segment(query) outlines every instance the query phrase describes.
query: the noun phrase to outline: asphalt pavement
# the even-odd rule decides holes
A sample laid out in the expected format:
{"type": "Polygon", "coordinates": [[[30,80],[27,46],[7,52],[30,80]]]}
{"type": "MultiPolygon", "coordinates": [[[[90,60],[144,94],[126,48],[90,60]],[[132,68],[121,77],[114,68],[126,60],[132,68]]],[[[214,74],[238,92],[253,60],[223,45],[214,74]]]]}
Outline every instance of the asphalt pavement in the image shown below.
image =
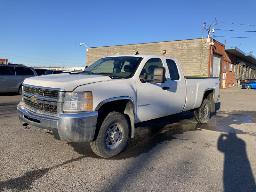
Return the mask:
{"type": "Polygon", "coordinates": [[[221,91],[222,101],[221,111],[216,116],[212,118],[208,125],[199,125],[194,121],[193,116],[189,113],[164,118],[140,124],[136,131],[136,135],[125,152],[111,159],[102,159],[93,154],[87,143],[77,144],[56,140],[52,134],[44,130],[35,128],[25,129],[20,125],[16,112],[16,105],[21,97],[14,95],[0,95],[0,191],[201,191],[223,191],[227,192],[244,191],[256,191],[255,181],[256,169],[255,137],[256,133],[256,91],[233,88],[221,91]]]}

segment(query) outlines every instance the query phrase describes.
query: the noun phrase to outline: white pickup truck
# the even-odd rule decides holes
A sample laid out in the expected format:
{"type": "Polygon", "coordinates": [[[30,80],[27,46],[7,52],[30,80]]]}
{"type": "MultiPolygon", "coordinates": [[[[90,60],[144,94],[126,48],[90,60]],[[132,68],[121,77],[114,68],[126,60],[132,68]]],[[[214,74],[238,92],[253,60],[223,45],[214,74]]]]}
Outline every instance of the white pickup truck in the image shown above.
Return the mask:
{"type": "Polygon", "coordinates": [[[58,135],[60,139],[72,142],[89,142],[92,149],[97,155],[106,158],[119,154],[128,144],[129,139],[134,137],[136,123],[171,115],[194,109],[195,117],[199,123],[207,123],[213,112],[215,112],[215,104],[220,102],[219,87],[219,78],[194,78],[184,77],[180,66],[176,60],[172,58],[163,57],[148,55],[125,55],[123,56],[111,56],[100,59],[88,67],[82,73],[74,73],[43,76],[29,78],[24,81],[23,86],[22,100],[17,107],[19,116],[24,125],[31,125],[42,128],[51,130],[58,135]]]}

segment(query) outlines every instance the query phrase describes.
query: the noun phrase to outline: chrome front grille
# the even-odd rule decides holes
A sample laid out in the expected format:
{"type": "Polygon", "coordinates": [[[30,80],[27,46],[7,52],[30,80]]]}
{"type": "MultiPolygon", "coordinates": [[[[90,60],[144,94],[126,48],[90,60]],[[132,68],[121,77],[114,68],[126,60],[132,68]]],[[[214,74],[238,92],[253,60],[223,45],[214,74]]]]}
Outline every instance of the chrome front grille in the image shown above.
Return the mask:
{"type": "Polygon", "coordinates": [[[58,104],[58,99],[59,91],[55,89],[52,89],[40,87],[36,87],[24,85],[23,88],[23,101],[28,109],[29,109],[38,113],[49,114],[53,114],[53,115],[57,114],[58,104]]]}
{"type": "Polygon", "coordinates": [[[35,87],[23,86],[23,89],[24,93],[36,95],[41,96],[53,98],[56,98],[57,100],[58,96],[58,90],[52,90],[48,88],[35,87]]]}

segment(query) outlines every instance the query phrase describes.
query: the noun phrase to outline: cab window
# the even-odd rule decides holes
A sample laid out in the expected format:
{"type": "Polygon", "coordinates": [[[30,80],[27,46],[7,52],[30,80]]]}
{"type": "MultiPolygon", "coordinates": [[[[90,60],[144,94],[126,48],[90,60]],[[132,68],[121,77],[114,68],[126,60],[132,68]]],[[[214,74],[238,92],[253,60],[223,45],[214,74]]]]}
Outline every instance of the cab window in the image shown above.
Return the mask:
{"type": "Polygon", "coordinates": [[[160,58],[152,58],[148,60],[145,65],[141,72],[140,77],[140,79],[147,80],[145,81],[149,81],[153,80],[154,70],[154,69],[159,67],[163,67],[163,64],[160,58]]]}
{"type": "Polygon", "coordinates": [[[170,79],[173,80],[179,80],[180,76],[179,78],[179,74],[176,63],[174,63],[176,62],[170,59],[166,59],[166,61],[168,68],[170,76],[170,79]]]}
{"type": "Polygon", "coordinates": [[[33,71],[29,68],[23,67],[17,67],[15,68],[16,74],[17,75],[32,76],[34,75],[33,71]]]}
{"type": "Polygon", "coordinates": [[[92,74],[107,75],[111,77],[112,78],[129,78],[133,76],[137,69],[142,59],[141,57],[125,56],[122,56],[118,57],[109,57],[103,58],[97,61],[85,69],[84,73],[92,74]]]}
{"type": "Polygon", "coordinates": [[[11,75],[15,75],[15,72],[13,67],[5,66],[1,66],[0,69],[0,75],[10,76],[11,75]]]}

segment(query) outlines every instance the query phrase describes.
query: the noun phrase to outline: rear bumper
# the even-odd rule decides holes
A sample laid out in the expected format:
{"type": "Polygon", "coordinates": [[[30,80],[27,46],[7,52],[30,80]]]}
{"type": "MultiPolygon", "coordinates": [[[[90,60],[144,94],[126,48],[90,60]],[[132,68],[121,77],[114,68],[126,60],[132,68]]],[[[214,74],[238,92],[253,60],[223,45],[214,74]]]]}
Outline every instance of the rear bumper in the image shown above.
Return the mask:
{"type": "Polygon", "coordinates": [[[70,113],[62,113],[57,116],[49,116],[35,113],[31,111],[24,107],[24,106],[21,102],[17,107],[18,114],[21,121],[30,125],[37,127],[54,131],[57,131],[58,135],[60,139],[72,142],[85,142],[92,141],[94,138],[96,127],[97,122],[98,112],[92,112],[70,113]]]}

